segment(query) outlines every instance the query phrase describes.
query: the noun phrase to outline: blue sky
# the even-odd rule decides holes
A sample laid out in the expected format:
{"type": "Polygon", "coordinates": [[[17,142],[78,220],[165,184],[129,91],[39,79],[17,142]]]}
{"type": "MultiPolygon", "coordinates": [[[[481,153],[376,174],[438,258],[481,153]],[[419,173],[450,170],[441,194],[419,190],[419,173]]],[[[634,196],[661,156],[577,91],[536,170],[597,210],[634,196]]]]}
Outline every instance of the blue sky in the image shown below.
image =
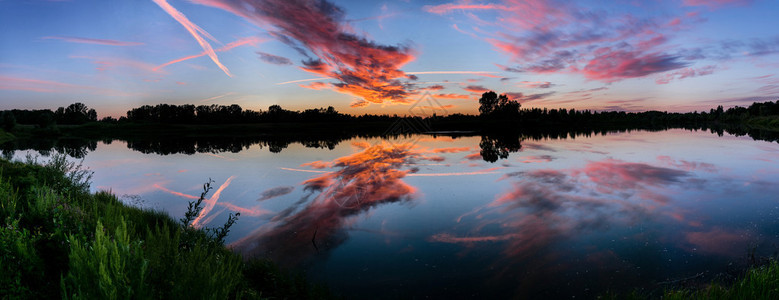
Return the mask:
{"type": "Polygon", "coordinates": [[[440,103],[439,113],[476,113],[478,97],[485,89],[507,94],[525,107],[536,107],[639,111],[643,110],[694,111],[719,105],[730,106],[779,99],[779,11],[779,2],[754,0],[578,1],[529,0],[463,1],[289,1],[275,0],[11,1],[0,2],[0,108],[56,108],[81,100],[102,115],[119,116],[132,107],[156,103],[238,104],[247,109],[264,109],[276,103],[290,110],[331,106],[346,113],[407,113],[413,102],[430,95],[440,103]]]}

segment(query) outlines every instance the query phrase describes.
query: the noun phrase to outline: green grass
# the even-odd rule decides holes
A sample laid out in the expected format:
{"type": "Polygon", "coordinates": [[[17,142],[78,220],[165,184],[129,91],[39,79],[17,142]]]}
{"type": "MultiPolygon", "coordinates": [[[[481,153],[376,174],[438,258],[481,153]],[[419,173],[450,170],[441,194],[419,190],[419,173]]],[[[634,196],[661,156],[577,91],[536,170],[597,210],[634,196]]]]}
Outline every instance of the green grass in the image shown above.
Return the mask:
{"type": "Polygon", "coordinates": [[[752,268],[747,271],[745,275],[734,283],[729,285],[723,285],[714,283],[703,289],[689,289],[671,290],[664,293],[663,299],[779,299],[779,262],[772,260],[768,264],[761,266],[752,268]]]}
{"type": "Polygon", "coordinates": [[[293,299],[334,298],[325,288],[309,284],[299,275],[288,274],[269,262],[261,260],[245,261],[238,255],[225,248],[215,230],[196,230],[186,226],[161,212],[126,206],[108,192],[89,193],[90,173],[61,156],[56,156],[42,165],[29,157],[26,163],[0,160],[0,275],[0,298],[5,299],[242,299],[293,299]]]}

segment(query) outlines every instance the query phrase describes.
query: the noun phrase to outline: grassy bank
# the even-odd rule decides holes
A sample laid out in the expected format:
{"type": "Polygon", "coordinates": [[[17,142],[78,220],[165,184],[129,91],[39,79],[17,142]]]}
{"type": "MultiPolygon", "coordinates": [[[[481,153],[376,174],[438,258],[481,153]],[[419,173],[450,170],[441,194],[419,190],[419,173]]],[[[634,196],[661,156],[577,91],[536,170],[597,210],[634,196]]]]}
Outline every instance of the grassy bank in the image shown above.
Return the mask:
{"type": "Polygon", "coordinates": [[[701,289],[683,289],[667,291],[662,299],[779,299],[779,263],[773,259],[766,265],[753,268],[747,271],[745,275],[732,284],[727,285],[723,285],[715,283],[701,289]]]}
{"type": "Polygon", "coordinates": [[[238,255],[225,248],[221,242],[230,224],[211,230],[196,230],[160,212],[140,209],[124,205],[113,195],[106,192],[89,193],[90,173],[60,156],[55,156],[51,161],[39,164],[29,159],[26,163],[0,160],[0,275],[0,297],[4,299],[82,299],[152,298],[161,299],[286,299],[331,298],[324,288],[310,285],[300,276],[293,276],[281,271],[270,262],[258,260],[246,262],[238,255]]]}
{"type": "MultiPolygon", "coordinates": [[[[637,291],[627,294],[617,294],[611,293],[597,298],[606,299],[630,299],[634,300],[651,299],[676,300],[701,299],[779,299],[779,262],[773,259],[762,265],[753,267],[745,271],[744,274],[731,282],[726,283],[718,282],[693,282],[687,283],[691,287],[685,287],[681,286],[653,292],[649,293],[637,291]]],[[[684,282],[678,283],[684,285],[684,282]]]]}

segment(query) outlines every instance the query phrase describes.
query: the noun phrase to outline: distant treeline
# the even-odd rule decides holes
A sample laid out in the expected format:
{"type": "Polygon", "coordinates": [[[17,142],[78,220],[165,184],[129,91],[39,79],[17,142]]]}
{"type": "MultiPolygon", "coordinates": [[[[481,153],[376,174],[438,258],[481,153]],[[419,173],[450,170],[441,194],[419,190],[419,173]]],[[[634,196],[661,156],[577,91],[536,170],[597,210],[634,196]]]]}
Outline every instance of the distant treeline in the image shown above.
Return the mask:
{"type": "MultiPolygon", "coordinates": [[[[621,112],[613,111],[601,112],[588,110],[535,108],[523,109],[520,104],[504,95],[497,96],[494,92],[486,92],[480,100],[479,115],[452,114],[445,116],[433,115],[409,117],[450,128],[474,126],[474,124],[505,123],[512,123],[524,125],[599,126],[606,124],[633,124],[642,123],[656,125],[683,126],[710,123],[727,123],[740,122],[758,117],[779,116],[779,100],[772,102],[754,103],[747,107],[733,107],[725,110],[721,105],[706,112],[672,113],[657,111],[635,112],[621,112]]],[[[396,115],[371,115],[367,114],[356,116],[338,112],[333,107],[309,109],[302,111],[287,110],[278,105],[273,105],[264,111],[246,110],[237,104],[227,105],[190,105],[157,104],[143,106],[129,110],[126,115],[117,119],[110,117],[104,117],[99,121],[105,123],[150,123],[173,124],[242,124],[265,123],[352,122],[388,122],[401,118],[396,115]]],[[[81,103],[74,103],[67,107],[60,107],[56,111],[46,110],[8,110],[0,112],[0,123],[6,131],[10,131],[16,124],[27,124],[45,128],[60,124],[81,124],[98,121],[96,111],[81,103]]]]}
{"type": "Polygon", "coordinates": [[[42,128],[46,128],[56,124],[71,125],[78,125],[97,121],[97,113],[94,109],[88,108],[85,104],[77,102],[66,107],[60,107],[54,111],[48,109],[36,110],[21,110],[17,109],[0,111],[0,122],[5,130],[12,130],[17,123],[21,124],[36,125],[42,128]]]}

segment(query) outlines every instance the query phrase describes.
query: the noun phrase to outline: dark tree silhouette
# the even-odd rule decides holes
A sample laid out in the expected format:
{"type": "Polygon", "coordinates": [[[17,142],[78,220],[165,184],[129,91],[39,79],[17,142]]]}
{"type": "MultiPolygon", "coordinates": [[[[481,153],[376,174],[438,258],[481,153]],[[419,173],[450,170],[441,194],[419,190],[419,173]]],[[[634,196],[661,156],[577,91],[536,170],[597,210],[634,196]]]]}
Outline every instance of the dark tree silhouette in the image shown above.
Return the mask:
{"type": "Polygon", "coordinates": [[[495,110],[498,103],[498,97],[496,93],[492,91],[484,92],[479,100],[480,105],[479,110],[480,114],[484,116],[490,114],[495,110]]]}
{"type": "Polygon", "coordinates": [[[495,162],[499,159],[505,159],[509,157],[509,153],[516,152],[522,148],[520,138],[518,133],[505,133],[498,135],[482,135],[481,140],[479,145],[481,149],[480,154],[483,160],[490,162],[495,162]]]}
{"type": "Polygon", "coordinates": [[[90,121],[97,121],[97,114],[95,110],[88,108],[85,104],[78,102],[72,104],[65,108],[62,107],[58,108],[54,114],[55,119],[58,124],[68,124],[75,125],[82,124],[86,123],[90,121]]]}
{"type": "Polygon", "coordinates": [[[15,116],[14,116],[13,112],[9,111],[5,111],[1,113],[0,114],[0,123],[5,131],[10,131],[14,129],[17,123],[15,116]]]}
{"type": "Polygon", "coordinates": [[[490,116],[505,119],[509,119],[518,118],[520,115],[520,109],[521,105],[515,100],[510,100],[506,94],[498,95],[494,91],[489,91],[482,94],[482,96],[479,100],[480,105],[479,110],[481,116],[490,116]]]}

